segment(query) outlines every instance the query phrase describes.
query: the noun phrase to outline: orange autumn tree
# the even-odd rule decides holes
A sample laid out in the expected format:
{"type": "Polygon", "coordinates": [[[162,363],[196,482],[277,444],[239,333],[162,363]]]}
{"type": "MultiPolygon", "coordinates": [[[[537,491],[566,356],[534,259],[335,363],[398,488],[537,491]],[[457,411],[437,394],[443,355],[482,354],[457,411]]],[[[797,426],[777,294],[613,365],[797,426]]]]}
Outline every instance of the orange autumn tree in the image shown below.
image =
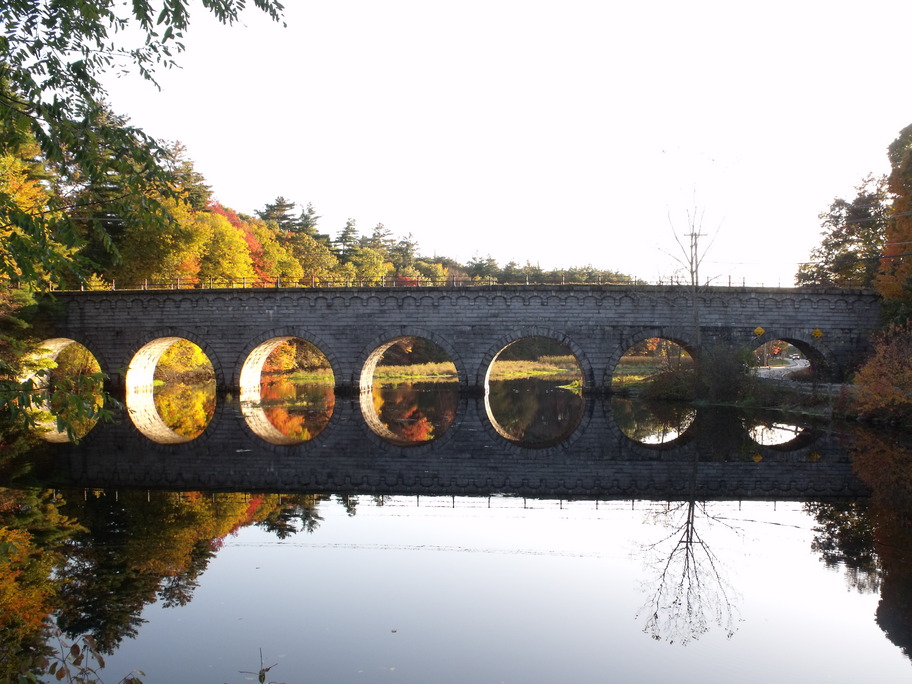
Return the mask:
{"type": "Polygon", "coordinates": [[[912,323],[908,322],[904,324],[892,324],[874,341],[874,353],[856,374],[855,383],[859,389],[855,399],[856,408],[866,417],[904,424],[912,426],[912,342],[912,323]]]}
{"type": "Polygon", "coordinates": [[[903,129],[887,150],[892,170],[888,179],[888,186],[892,200],[892,207],[886,229],[886,238],[875,286],[884,298],[884,311],[891,325],[873,341],[873,354],[855,376],[859,390],[855,404],[858,411],[867,418],[912,426],[912,124],[903,129]]]}
{"type": "Polygon", "coordinates": [[[15,631],[30,632],[39,632],[52,609],[54,593],[53,584],[47,579],[51,576],[52,564],[48,555],[41,554],[33,545],[32,536],[27,530],[0,527],[0,543],[5,551],[0,557],[0,631],[11,633],[15,631]]]}
{"type": "Polygon", "coordinates": [[[887,150],[891,168],[888,180],[888,188],[893,198],[891,217],[887,227],[885,244],[881,260],[879,273],[875,281],[875,286],[888,302],[895,304],[905,304],[906,310],[912,301],[912,124],[903,129],[887,150]]]}

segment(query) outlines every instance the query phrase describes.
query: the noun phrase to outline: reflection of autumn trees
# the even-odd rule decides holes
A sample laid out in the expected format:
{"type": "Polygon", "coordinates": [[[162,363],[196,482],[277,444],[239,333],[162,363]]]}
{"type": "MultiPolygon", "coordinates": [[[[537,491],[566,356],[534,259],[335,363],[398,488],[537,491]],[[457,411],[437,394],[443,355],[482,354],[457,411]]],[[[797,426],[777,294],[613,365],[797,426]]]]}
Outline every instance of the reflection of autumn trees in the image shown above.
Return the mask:
{"type": "Polygon", "coordinates": [[[458,402],[458,389],[450,383],[402,383],[393,388],[375,384],[372,388],[373,409],[380,420],[396,437],[404,442],[413,443],[427,441],[444,432],[455,419],[458,402]]]}
{"type": "Polygon", "coordinates": [[[196,580],[213,554],[214,541],[223,537],[241,521],[249,521],[255,514],[243,496],[207,496],[197,493],[100,492],[71,503],[71,510],[88,531],[73,536],[67,544],[67,562],[61,573],[68,578],[61,592],[62,608],[57,624],[69,635],[92,634],[103,652],[110,652],[124,637],[135,635],[143,606],[159,598],[168,606],[186,603],[196,585],[196,580]]]}
{"type": "Polygon", "coordinates": [[[67,560],[54,572],[65,580],[59,588],[59,611],[56,624],[71,637],[88,633],[95,639],[101,652],[110,652],[126,637],[133,637],[142,623],[141,614],[144,606],[157,600],[165,607],[184,605],[191,600],[201,575],[226,538],[246,526],[254,524],[284,537],[299,531],[313,532],[321,522],[316,507],[326,496],[298,495],[180,492],[122,492],[95,492],[84,498],[75,497],[67,509],[84,528],[70,535],[62,548],[67,560]]]}
{"type": "Polygon", "coordinates": [[[154,398],[155,406],[164,423],[177,434],[190,438],[198,437],[206,428],[214,414],[216,402],[216,390],[214,380],[203,384],[168,383],[155,389],[154,398]]]}
{"type": "Polygon", "coordinates": [[[875,529],[868,502],[860,501],[810,502],[805,504],[805,510],[814,516],[816,523],[811,550],[821,554],[821,559],[831,569],[844,572],[847,585],[861,593],[873,593],[880,589],[883,569],[877,552],[875,529]]]}
{"type": "Polygon", "coordinates": [[[323,519],[318,512],[318,507],[321,502],[329,499],[328,495],[307,494],[303,495],[282,496],[280,504],[271,509],[256,525],[274,534],[280,539],[284,539],[301,531],[309,533],[313,533],[319,526],[323,519]]]}
{"type": "Polygon", "coordinates": [[[22,665],[19,658],[30,652],[34,658],[43,653],[44,630],[48,619],[56,603],[57,592],[62,581],[55,571],[62,563],[61,542],[80,528],[75,521],[62,514],[59,507],[63,502],[50,491],[0,489],[0,681],[15,681],[22,665]]]}
{"type": "Polygon", "coordinates": [[[907,435],[902,438],[884,431],[857,430],[852,447],[854,469],[859,476],[872,490],[869,510],[877,551],[882,569],[881,598],[877,611],[877,622],[892,642],[901,648],[908,657],[912,657],[912,462],[909,458],[910,448],[907,435]]]}
{"type": "Polygon", "coordinates": [[[49,554],[39,554],[28,531],[0,527],[0,547],[4,551],[0,559],[0,629],[5,635],[12,631],[33,632],[40,629],[50,611],[53,592],[48,578],[52,567],[48,560],[49,554]]]}
{"type": "MultiPolygon", "coordinates": [[[[329,495],[298,495],[180,492],[139,492],[135,491],[75,493],[66,504],[60,495],[49,491],[0,489],[0,681],[14,681],[18,672],[43,653],[47,626],[53,613],[60,629],[71,638],[85,634],[93,636],[101,653],[111,652],[126,637],[133,637],[142,623],[141,614],[144,606],[157,600],[165,607],[184,605],[191,600],[201,575],[227,536],[253,523],[283,538],[300,531],[313,532],[322,520],[316,509],[329,495]]],[[[358,499],[342,496],[341,502],[353,516],[358,499]]]]}
{"type": "Polygon", "coordinates": [[[262,384],[260,392],[261,406],[270,423],[286,436],[303,441],[311,439],[324,429],[332,416],[335,404],[335,392],[331,384],[317,383],[298,383],[285,378],[273,378],[268,382],[262,384]]]}

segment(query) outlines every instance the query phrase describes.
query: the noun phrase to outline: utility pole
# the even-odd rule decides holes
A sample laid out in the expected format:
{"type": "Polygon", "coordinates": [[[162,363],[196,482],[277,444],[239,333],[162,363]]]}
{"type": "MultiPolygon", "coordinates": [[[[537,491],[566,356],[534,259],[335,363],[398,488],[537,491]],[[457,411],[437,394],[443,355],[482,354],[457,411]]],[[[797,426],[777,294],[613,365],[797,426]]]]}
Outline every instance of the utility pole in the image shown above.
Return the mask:
{"type": "Polygon", "coordinates": [[[702,350],[702,344],[698,293],[699,285],[699,264],[700,260],[699,249],[699,238],[706,234],[697,231],[695,226],[691,225],[692,231],[684,236],[689,238],[689,252],[687,256],[691,288],[692,322],[693,322],[696,346],[698,350],[702,350]]]}
{"type": "Polygon", "coordinates": [[[702,339],[699,295],[700,281],[700,263],[709,247],[701,253],[700,246],[700,238],[707,236],[702,230],[703,212],[695,209],[687,211],[687,227],[690,232],[680,235],[674,228],[674,224],[669,214],[673,234],[682,254],[682,258],[671,255],[680,264],[686,269],[690,280],[690,289],[692,316],[692,323],[694,331],[694,342],[696,353],[702,356],[702,339]]]}

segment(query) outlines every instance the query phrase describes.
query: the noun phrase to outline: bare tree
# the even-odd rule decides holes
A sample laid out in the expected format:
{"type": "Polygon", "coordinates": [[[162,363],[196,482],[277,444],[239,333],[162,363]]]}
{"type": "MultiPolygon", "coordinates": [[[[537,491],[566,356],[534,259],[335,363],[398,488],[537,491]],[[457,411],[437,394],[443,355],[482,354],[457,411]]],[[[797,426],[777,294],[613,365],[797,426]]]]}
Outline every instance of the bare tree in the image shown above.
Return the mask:
{"type": "MultiPolygon", "coordinates": [[[[696,346],[699,350],[702,343],[701,338],[699,300],[700,280],[700,267],[704,258],[714,242],[721,225],[716,230],[712,237],[709,245],[701,252],[700,245],[700,238],[708,236],[703,231],[703,222],[705,210],[695,207],[686,210],[687,224],[686,233],[680,234],[676,228],[670,214],[668,216],[674,238],[680,250],[680,255],[668,254],[680,264],[686,273],[691,294],[692,318],[694,329],[696,346]]],[[[708,278],[706,285],[710,282],[708,278]]]]}

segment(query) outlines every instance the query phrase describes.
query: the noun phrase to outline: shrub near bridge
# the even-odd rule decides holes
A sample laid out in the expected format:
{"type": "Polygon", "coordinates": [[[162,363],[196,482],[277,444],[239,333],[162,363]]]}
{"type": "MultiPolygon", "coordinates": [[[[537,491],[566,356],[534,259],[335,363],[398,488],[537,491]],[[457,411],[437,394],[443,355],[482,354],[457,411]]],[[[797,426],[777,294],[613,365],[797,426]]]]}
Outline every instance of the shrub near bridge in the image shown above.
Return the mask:
{"type": "Polygon", "coordinates": [[[733,355],[728,348],[708,348],[703,351],[699,364],[687,363],[679,363],[666,366],[664,370],[650,377],[643,389],[643,395],[653,399],[695,401],[706,401],[712,403],[726,403],[742,400],[752,395],[756,386],[754,377],[749,371],[755,361],[752,353],[747,349],[733,355]]]}

